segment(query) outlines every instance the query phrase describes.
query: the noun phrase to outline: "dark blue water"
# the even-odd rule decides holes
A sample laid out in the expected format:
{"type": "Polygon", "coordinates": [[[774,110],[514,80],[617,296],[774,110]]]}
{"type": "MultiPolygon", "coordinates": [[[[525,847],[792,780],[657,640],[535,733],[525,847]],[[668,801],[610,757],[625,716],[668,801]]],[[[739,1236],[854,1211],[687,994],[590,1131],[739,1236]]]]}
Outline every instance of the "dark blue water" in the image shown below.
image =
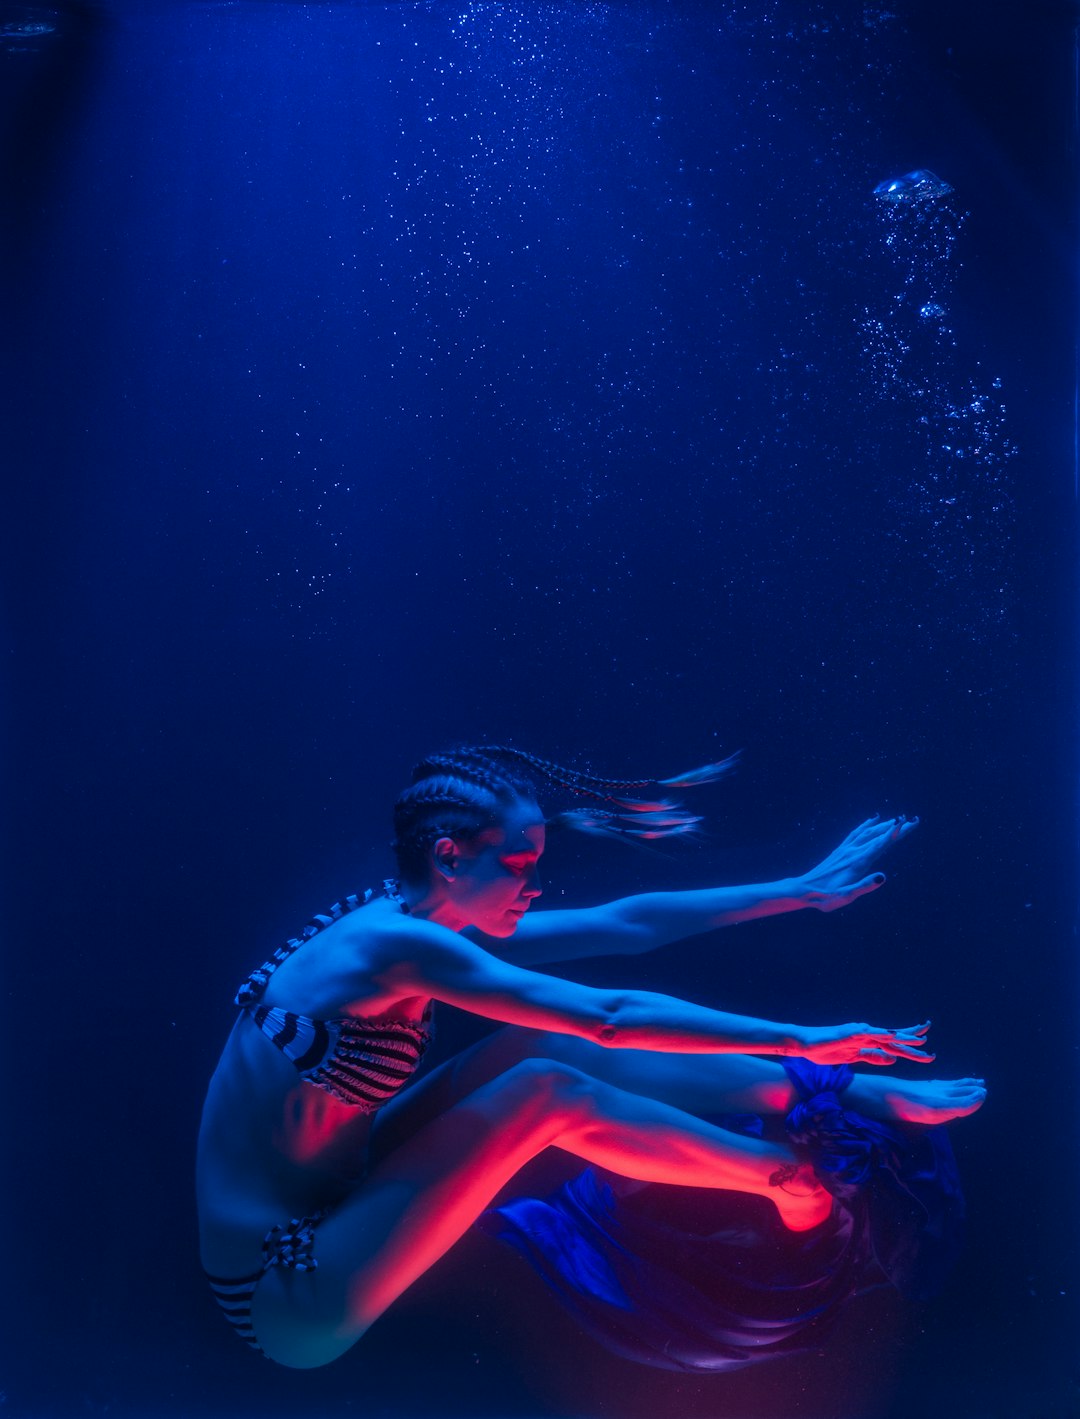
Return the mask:
{"type": "MultiPolygon", "coordinates": [[[[1074,272],[1073,12],[1068,5],[745,3],[116,4],[108,8],[0,6],[3,113],[8,824],[6,857],[8,1204],[3,1412],[22,1419],[188,1414],[797,1419],[1074,1419],[1080,1412],[1077,1352],[1075,843],[1074,272]],[[669,773],[743,747],[743,770],[697,799],[709,815],[702,840],[656,856],[564,839],[548,855],[548,900],[583,904],[638,889],[766,879],[804,869],[869,812],[919,812],[924,824],[891,865],[888,888],[838,915],[802,914],[571,972],[583,980],[650,987],[773,1019],[934,1019],[940,1075],[986,1074],[992,1103],[953,1131],[972,1212],[968,1251],[943,1296],[918,1307],[883,1292],[855,1304],[822,1351],[727,1377],[687,1378],[628,1366],[595,1347],[487,1237],[469,1236],[337,1366],[300,1375],[247,1356],[212,1311],[197,1265],[190,1178],[197,1116],[243,974],[315,910],[388,871],[389,805],[422,750],[507,740],[608,774],[669,773]],[[892,202],[873,189],[920,168],[952,191],[892,202]]],[[[478,1033],[446,1012],[443,1052],[478,1033]]]]}

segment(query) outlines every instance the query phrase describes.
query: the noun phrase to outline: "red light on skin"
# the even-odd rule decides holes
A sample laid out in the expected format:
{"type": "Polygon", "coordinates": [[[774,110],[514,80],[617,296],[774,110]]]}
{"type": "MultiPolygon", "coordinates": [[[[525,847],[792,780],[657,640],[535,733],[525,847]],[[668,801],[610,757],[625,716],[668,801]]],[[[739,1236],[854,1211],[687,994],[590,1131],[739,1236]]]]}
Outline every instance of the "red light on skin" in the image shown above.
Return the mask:
{"type": "Polygon", "coordinates": [[[760,1084],[759,1089],[763,1108],[768,1112],[781,1115],[789,1111],[795,1101],[795,1093],[788,1081],[784,1080],[774,1084],[760,1084]]]}
{"type": "Polygon", "coordinates": [[[363,1170],[364,1148],[370,1129],[370,1116],[328,1094],[325,1090],[301,1086],[288,1092],[284,1100],[281,1119],[272,1136],[273,1147],[288,1161],[307,1167],[318,1165],[349,1175],[359,1175],[363,1170]]]}

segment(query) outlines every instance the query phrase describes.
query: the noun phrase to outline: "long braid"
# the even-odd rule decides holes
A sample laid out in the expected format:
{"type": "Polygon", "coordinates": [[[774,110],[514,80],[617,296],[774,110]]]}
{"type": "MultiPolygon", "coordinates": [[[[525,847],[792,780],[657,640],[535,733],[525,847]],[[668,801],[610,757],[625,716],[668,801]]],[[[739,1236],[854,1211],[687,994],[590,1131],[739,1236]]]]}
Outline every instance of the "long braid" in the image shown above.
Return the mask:
{"type": "Polygon", "coordinates": [[[499,810],[518,798],[537,798],[536,783],[521,768],[527,768],[538,778],[597,804],[607,806],[570,810],[548,820],[550,826],[570,826],[582,831],[638,840],[666,837],[690,831],[701,820],[667,797],[627,797],[674,787],[690,787],[717,779],[734,767],[736,756],[669,779],[610,779],[560,765],[511,746],[467,746],[427,756],[414,767],[412,784],[400,795],[394,810],[395,840],[393,845],[403,876],[422,876],[428,848],[441,836],[471,837],[498,821],[499,810]]]}
{"type": "Polygon", "coordinates": [[[453,775],[473,782],[497,795],[504,793],[508,788],[535,795],[535,784],[529,779],[517,774],[509,773],[497,763],[494,757],[484,749],[462,748],[454,751],[428,756],[413,769],[414,784],[422,774],[425,778],[433,772],[453,775]]]}
{"type": "Polygon", "coordinates": [[[559,765],[523,750],[506,746],[485,746],[481,748],[459,752],[485,757],[489,760],[508,759],[526,764],[543,778],[576,794],[640,811],[657,805],[634,798],[627,801],[625,795],[659,789],[692,787],[716,780],[734,768],[738,758],[737,754],[725,759],[671,778],[614,779],[559,765]]]}
{"type": "Polygon", "coordinates": [[[657,786],[658,781],[654,779],[615,779],[602,777],[579,770],[559,765],[523,750],[505,746],[491,746],[484,751],[492,757],[513,759],[527,764],[544,778],[578,793],[612,799],[616,790],[624,793],[636,790],[640,791],[657,786]]]}

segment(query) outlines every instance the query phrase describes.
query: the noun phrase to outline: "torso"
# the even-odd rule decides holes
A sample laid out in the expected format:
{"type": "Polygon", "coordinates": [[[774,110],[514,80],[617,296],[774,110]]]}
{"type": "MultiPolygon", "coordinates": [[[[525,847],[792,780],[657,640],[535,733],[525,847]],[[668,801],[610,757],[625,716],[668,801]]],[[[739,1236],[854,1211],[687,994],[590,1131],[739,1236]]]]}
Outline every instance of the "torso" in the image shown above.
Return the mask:
{"type": "MultiPolygon", "coordinates": [[[[200,1132],[197,1171],[202,1261],[208,1272],[223,1276],[247,1274],[259,1268],[263,1238],[272,1227],[341,1202],[364,1176],[373,1113],[342,1101],[299,1076],[296,1066],[259,1030],[248,1011],[242,1012],[230,1035],[208,1090],[200,1132]]],[[[405,1021],[420,1026],[429,1003],[426,999],[393,997],[379,990],[364,967],[372,968],[381,925],[399,921],[398,908],[390,901],[378,899],[326,927],[277,965],[260,996],[261,1003],[324,1021],[348,1017],[373,1021],[405,1021]]]]}

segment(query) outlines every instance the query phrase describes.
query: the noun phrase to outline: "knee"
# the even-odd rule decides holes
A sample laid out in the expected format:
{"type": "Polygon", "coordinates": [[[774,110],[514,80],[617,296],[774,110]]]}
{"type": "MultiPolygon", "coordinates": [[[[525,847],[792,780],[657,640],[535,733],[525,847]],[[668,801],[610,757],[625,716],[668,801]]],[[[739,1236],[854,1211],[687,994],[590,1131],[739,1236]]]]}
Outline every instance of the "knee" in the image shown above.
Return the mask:
{"type": "Polygon", "coordinates": [[[259,1283],[252,1300],[252,1323],[261,1349],[265,1357],[289,1369],[315,1369],[331,1363],[349,1350],[363,1334],[368,1325],[352,1321],[343,1299],[325,1293],[327,1289],[318,1281],[321,1271],[301,1273],[282,1268],[274,1268],[267,1272],[259,1283]]]}
{"type": "Polygon", "coordinates": [[[513,1096],[520,1107],[534,1110],[542,1117],[548,1117],[562,1121],[589,1112],[598,1086],[597,1081],[581,1070],[558,1060],[537,1056],[523,1060],[505,1073],[502,1084],[513,1096]]]}
{"type": "Polygon", "coordinates": [[[298,1335],[259,1339],[260,1347],[266,1358],[288,1369],[309,1370],[324,1367],[339,1358],[356,1343],[354,1339],[343,1342],[320,1334],[313,1337],[298,1335]]]}

